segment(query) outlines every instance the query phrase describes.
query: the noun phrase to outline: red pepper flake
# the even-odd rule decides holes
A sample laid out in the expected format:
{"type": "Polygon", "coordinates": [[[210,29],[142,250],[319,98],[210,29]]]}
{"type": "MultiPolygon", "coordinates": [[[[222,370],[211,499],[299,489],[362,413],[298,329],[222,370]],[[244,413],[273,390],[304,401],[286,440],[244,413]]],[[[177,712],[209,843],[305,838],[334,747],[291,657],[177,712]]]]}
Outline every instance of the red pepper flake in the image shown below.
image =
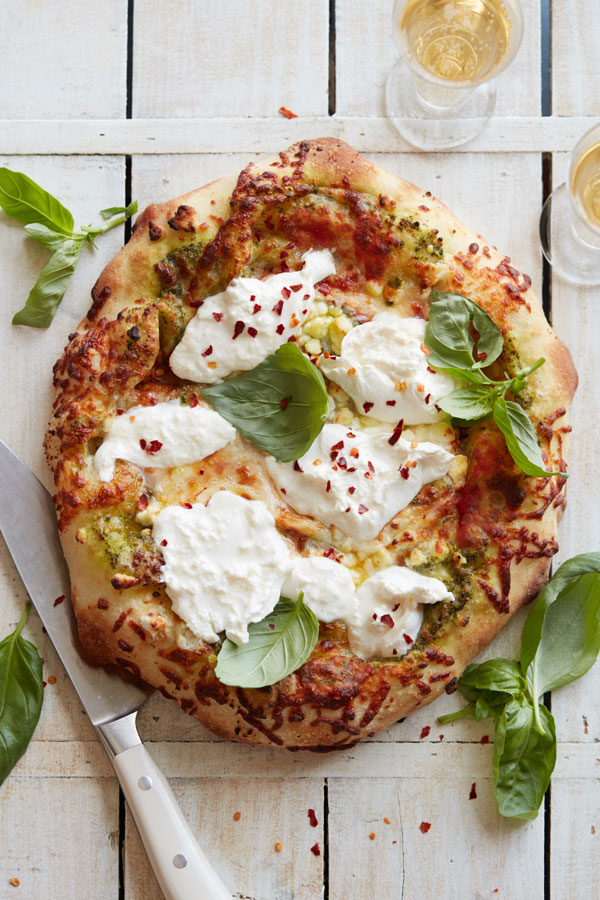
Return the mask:
{"type": "Polygon", "coordinates": [[[298,114],[295,113],[288,108],[282,105],[278,111],[281,115],[288,119],[298,118],[298,114]]]}
{"type": "Polygon", "coordinates": [[[420,735],[420,739],[423,739],[429,735],[431,730],[430,726],[424,726],[421,731],[420,735]]]}
{"type": "Polygon", "coordinates": [[[280,323],[276,328],[275,330],[278,335],[282,335],[284,331],[284,327],[285,327],[283,323],[280,323]]]}
{"type": "Polygon", "coordinates": [[[485,352],[476,352],[475,355],[477,359],[482,360],[487,358],[487,353],[485,352]]]}
{"type": "Polygon", "coordinates": [[[377,619],[377,614],[375,613],[373,613],[372,616],[373,621],[376,621],[377,619]]]}
{"type": "Polygon", "coordinates": [[[395,426],[392,434],[388,440],[388,443],[393,446],[397,443],[402,434],[404,422],[402,418],[395,426]]]}
{"type": "Polygon", "coordinates": [[[191,395],[189,398],[189,404],[190,408],[194,408],[197,407],[198,403],[198,399],[195,395],[191,395]]]}
{"type": "Polygon", "coordinates": [[[345,457],[341,457],[337,460],[338,466],[342,469],[347,469],[347,461],[345,457]]]}
{"type": "Polygon", "coordinates": [[[285,410],[291,398],[292,397],[285,397],[281,402],[280,406],[282,410],[285,410]]]}
{"type": "Polygon", "coordinates": [[[442,741],[444,738],[444,734],[440,734],[439,736],[439,740],[442,741]]]}
{"type": "Polygon", "coordinates": [[[311,827],[317,827],[318,825],[318,821],[315,814],[315,810],[313,809],[308,809],[308,813],[307,813],[311,827]]]}
{"type": "Polygon", "coordinates": [[[321,855],[321,851],[319,845],[317,841],[310,849],[313,854],[313,855],[318,856],[317,857],[321,855]]]}
{"type": "Polygon", "coordinates": [[[59,605],[64,601],[65,597],[65,595],[61,595],[54,600],[54,607],[58,606],[59,605]]]}
{"type": "Polygon", "coordinates": [[[257,304],[255,304],[252,312],[253,315],[257,313],[262,309],[261,305],[257,304]]]}
{"type": "Polygon", "coordinates": [[[369,460],[367,464],[370,471],[370,472],[375,473],[375,469],[373,463],[369,460]]]}
{"type": "Polygon", "coordinates": [[[219,322],[223,319],[223,314],[219,312],[213,312],[212,315],[215,321],[219,322]]]}
{"type": "Polygon", "coordinates": [[[367,413],[373,408],[374,404],[373,402],[367,402],[363,403],[363,409],[365,413],[367,413]]]}
{"type": "Polygon", "coordinates": [[[483,735],[480,741],[481,744],[484,745],[489,744],[490,740],[489,735],[485,734],[487,735],[483,735]]]}
{"type": "Polygon", "coordinates": [[[335,444],[330,447],[332,451],[336,450],[340,450],[344,448],[344,442],[345,441],[341,440],[335,444]]]}
{"type": "Polygon", "coordinates": [[[142,439],[140,441],[140,445],[145,452],[151,455],[156,453],[163,447],[163,443],[157,440],[153,440],[148,444],[142,439]]]}
{"type": "Polygon", "coordinates": [[[57,679],[56,678],[55,676],[51,675],[49,676],[48,677],[48,683],[51,684],[55,684],[57,679]]]}
{"type": "Polygon", "coordinates": [[[369,508],[364,505],[365,504],[360,504],[358,508],[358,514],[361,515],[369,511],[369,508]]]}
{"type": "Polygon", "coordinates": [[[420,830],[423,834],[427,833],[430,829],[431,827],[431,823],[426,822],[422,821],[419,826],[420,830]]]}
{"type": "Polygon", "coordinates": [[[9,880],[9,884],[14,887],[18,887],[20,885],[20,881],[17,877],[13,877],[9,880]]]}
{"type": "Polygon", "coordinates": [[[386,400],[386,405],[392,407],[396,405],[396,401],[394,400],[388,400],[387,402],[386,400]]]}
{"type": "Polygon", "coordinates": [[[210,345],[201,353],[202,357],[208,357],[208,356],[212,355],[213,351],[213,347],[214,346],[210,345]]]}
{"type": "Polygon", "coordinates": [[[116,412],[117,416],[120,416],[124,414],[125,410],[123,409],[117,408],[116,412]]]}
{"type": "Polygon", "coordinates": [[[394,621],[390,614],[385,614],[381,617],[380,621],[384,624],[390,629],[394,627],[394,621]]]}
{"type": "Polygon", "coordinates": [[[348,432],[347,432],[346,436],[350,438],[355,438],[356,436],[357,435],[350,431],[348,432]]]}
{"type": "Polygon", "coordinates": [[[144,511],[148,506],[148,498],[146,494],[141,494],[137,501],[137,511],[144,511]]]}
{"type": "Polygon", "coordinates": [[[348,488],[348,493],[352,495],[353,494],[355,493],[356,488],[353,486],[352,486],[348,488]]]}
{"type": "Polygon", "coordinates": [[[294,285],[291,285],[290,287],[290,291],[295,292],[299,291],[302,287],[302,284],[298,284],[294,285]]]}
{"type": "Polygon", "coordinates": [[[477,799],[476,782],[473,782],[471,788],[469,795],[469,800],[476,799],[477,799]]]}
{"type": "Polygon", "coordinates": [[[369,837],[371,841],[375,840],[376,836],[376,834],[375,832],[371,832],[369,835],[369,837]]]}
{"type": "Polygon", "coordinates": [[[237,320],[234,326],[234,332],[232,338],[234,340],[242,333],[245,327],[245,323],[241,320],[237,320]]]}
{"type": "Polygon", "coordinates": [[[280,486],[280,490],[284,495],[288,493],[287,492],[285,488],[281,487],[280,486]]]}
{"type": "Polygon", "coordinates": [[[192,504],[188,502],[185,502],[182,504],[184,508],[188,509],[192,509],[192,504]]]}
{"type": "Polygon", "coordinates": [[[160,544],[162,547],[166,547],[168,543],[166,539],[163,539],[160,543],[160,544]]]}
{"type": "Polygon", "coordinates": [[[425,398],[425,403],[427,406],[430,402],[431,398],[431,393],[428,393],[425,398]]]}
{"type": "Polygon", "coordinates": [[[331,483],[329,479],[326,484],[326,492],[330,492],[331,488],[331,483]]]}
{"type": "Polygon", "coordinates": [[[282,314],[283,306],[283,300],[281,299],[272,307],[272,311],[276,313],[277,315],[281,315],[282,314]]]}
{"type": "Polygon", "coordinates": [[[289,254],[286,250],[282,250],[280,253],[280,259],[284,260],[285,258],[286,260],[289,255],[289,254]]]}
{"type": "Polygon", "coordinates": [[[288,300],[291,295],[291,290],[287,287],[283,287],[281,291],[282,297],[288,300]]]}
{"type": "Polygon", "coordinates": [[[308,294],[303,295],[303,301],[306,301],[310,299],[310,294],[306,293],[308,294]]]}
{"type": "Polygon", "coordinates": [[[383,820],[385,824],[389,825],[391,824],[391,820],[387,817],[383,817],[385,818],[383,820]]]}
{"type": "Polygon", "coordinates": [[[408,480],[409,476],[409,471],[408,467],[404,466],[399,469],[401,477],[406,480],[408,480]]]}
{"type": "Polygon", "coordinates": [[[45,688],[47,686],[47,682],[46,681],[42,681],[43,688],[45,688]]]}
{"type": "Polygon", "coordinates": [[[272,629],[276,628],[275,627],[275,624],[273,623],[268,623],[268,627],[272,629]]]}
{"type": "Polygon", "coordinates": [[[403,637],[405,641],[408,645],[412,644],[414,641],[412,637],[406,633],[403,633],[403,637]]]}
{"type": "Polygon", "coordinates": [[[293,469],[298,472],[303,473],[304,470],[301,468],[297,460],[294,461],[293,469]]]}
{"type": "Polygon", "coordinates": [[[142,450],[145,450],[146,448],[146,442],[144,439],[140,439],[139,443],[142,450]]]}
{"type": "Polygon", "coordinates": [[[241,812],[238,811],[234,813],[233,816],[234,821],[239,821],[241,818],[241,812]]]}
{"type": "Polygon", "coordinates": [[[350,450],[350,456],[354,458],[358,458],[359,456],[359,452],[358,448],[355,447],[350,450]]]}
{"type": "Polygon", "coordinates": [[[248,333],[250,337],[254,338],[257,336],[258,332],[256,328],[252,326],[248,328],[248,333]]]}
{"type": "Polygon", "coordinates": [[[97,608],[104,610],[108,609],[109,605],[108,601],[104,598],[99,598],[97,602],[97,608]]]}
{"type": "Polygon", "coordinates": [[[330,559],[334,558],[335,554],[334,548],[332,546],[325,551],[324,550],[323,556],[330,559]]]}
{"type": "Polygon", "coordinates": [[[281,852],[283,848],[283,843],[281,842],[276,842],[274,848],[276,853],[277,852],[281,852]]]}

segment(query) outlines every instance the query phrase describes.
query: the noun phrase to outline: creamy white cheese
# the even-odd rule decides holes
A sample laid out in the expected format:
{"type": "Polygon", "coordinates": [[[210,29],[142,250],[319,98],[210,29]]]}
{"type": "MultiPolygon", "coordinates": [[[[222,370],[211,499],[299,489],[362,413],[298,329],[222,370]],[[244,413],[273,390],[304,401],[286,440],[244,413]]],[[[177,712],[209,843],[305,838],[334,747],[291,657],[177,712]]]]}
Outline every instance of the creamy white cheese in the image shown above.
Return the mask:
{"type": "Polygon", "coordinates": [[[437,401],[457,387],[459,383],[450,377],[428,369],[427,356],[423,350],[426,324],[423,319],[402,317],[392,312],[380,312],[369,322],[354,327],[342,340],[340,357],[320,357],[320,367],[323,374],[343,388],[352,398],[359,412],[385,422],[396,422],[403,418],[405,425],[428,423],[438,420],[441,414],[436,408],[437,401]]]}
{"type": "Polygon", "coordinates": [[[248,642],[248,624],[260,621],[273,609],[279,599],[282,583],[292,564],[288,547],[276,527],[273,517],[263,501],[250,501],[228,491],[220,491],[214,494],[207,505],[195,504],[189,509],[178,506],[169,506],[162,510],[154,523],[153,536],[163,555],[162,577],[174,609],[195,635],[210,643],[217,641],[219,633],[225,631],[228,637],[237,644],[248,642]]]}
{"type": "Polygon", "coordinates": [[[347,622],[350,648],[353,653],[364,658],[402,656],[406,654],[418,636],[423,620],[423,604],[452,600],[453,596],[440,580],[417,573],[407,567],[392,566],[378,572],[366,580],[356,591],[357,611],[355,617],[347,622]]]}
{"type": "Polygon", "coordinates": [[[319,620],[326,623],[334,621],[350,621],[356,611],[355,585],[350,572],[345,566],[325,557],[313,556],[296,560],[290,573],[282,585],[281,595],[296,601],[301,591],[304,593],[304,603],[311,608],[319,620]]]}
{"type": "Polygon", "coordinates": [[[170,366],[173,372],[181,378],[203,383],[216,383],[235,371],[247,371],[258,364],[295,334],[308,315],[315,295],[315,284],[336,271],[333,258],[329,250],[307,251],[303,256],[304,266],[302,270],[276,274],[262,279],[241,277],[233,279],[224,291],[206,299],[187,326],[182,339],[171,355],[170,366]]]}
{"type": "Polygon", "coordinates": [[[446,474],[453,456],[441,447],[427,442],[413,444],[398,436],[398,432],[376,433],[356,430],[337,424],[326,424],[305,455],[293,463],[281,463],[270,457],[266,457],[266,466],[283,499],[297,512],[314,517],[329,526],[335,525],[345,534],[358,541],[373,540],[385,525],[416,496],[422,486],[446,474]]]}
{"type": "Polygon", "coordinates": [[[94,465],[101,481],[107,482],[112,479],[115,461],[120,458],[141,467],[168,468],[198,461],[210,455],[235,439],[236,430],[216,412],[200,405],[193,407],[181,404],[177,399],[151,406],[136,406],[113,418],[107,423],[104,441],[95,454],[94,465]]]}

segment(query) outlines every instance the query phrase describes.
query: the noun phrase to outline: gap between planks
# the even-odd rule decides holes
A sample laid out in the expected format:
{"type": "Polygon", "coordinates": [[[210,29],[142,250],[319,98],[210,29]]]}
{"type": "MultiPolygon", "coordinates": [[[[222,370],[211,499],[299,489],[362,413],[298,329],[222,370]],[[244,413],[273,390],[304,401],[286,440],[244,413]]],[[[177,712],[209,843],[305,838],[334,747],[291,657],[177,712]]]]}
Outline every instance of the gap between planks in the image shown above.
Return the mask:
{"type": "MultiPolygon", "coordinates": [[[[492,778],[492,744],[431,742],[394,744],[371,742],[343,751],[326,754],[316,754],[309,751],[291,752],[271,747],[253,747],[224,742],[202,742],[156,741],[145,744],[164,773],[170,778],[233,777],[263,778],[269,777],[323,778],[334,777],[360,778],[387,777],[416,779],[447,778],[448,771],[468,773],[471,777],[492,778]]],[[[29,777],[83,778],[113,776],[113,770],[100,741],[33,741],[14,771],[14,776],[29,777]]],[[[592,743],[558,743],[555,779],[600,779],[600,747],[592,743]]]]}
{"type": "MultiPolygon", "coordinates": [[[[135,155],[264,152],[266,146],[282,148],[298,140],[330,136],[345,140],[360,152],[416,152],[393,129],[385,117],[346,117],[334,115],[322,117],[307,117],[290,120],[280,118],[132,119],[84,120],[0,120],[0,155],[135,155]]],[[[451,151],[452,153],[531,152],[570,151],[580,137],[598,121],[595,117],[547,117],[493,117],[485,130],[476,140],[451,151]]]]}

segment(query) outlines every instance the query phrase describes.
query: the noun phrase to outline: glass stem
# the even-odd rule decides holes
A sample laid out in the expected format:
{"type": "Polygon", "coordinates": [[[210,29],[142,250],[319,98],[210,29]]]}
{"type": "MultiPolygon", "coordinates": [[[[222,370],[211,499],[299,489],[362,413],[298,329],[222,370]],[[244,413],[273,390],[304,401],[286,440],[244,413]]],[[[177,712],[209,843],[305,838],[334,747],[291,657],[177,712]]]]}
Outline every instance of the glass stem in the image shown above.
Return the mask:
{"type": "Polygon", "coordinates": [[[436,111],[441,112],[460,108],[475,91],[476,87],[448,87],[438,84],[434,84],[412,73],[416,97],[418,101],[426,112],[435,115],[436,111]]]}

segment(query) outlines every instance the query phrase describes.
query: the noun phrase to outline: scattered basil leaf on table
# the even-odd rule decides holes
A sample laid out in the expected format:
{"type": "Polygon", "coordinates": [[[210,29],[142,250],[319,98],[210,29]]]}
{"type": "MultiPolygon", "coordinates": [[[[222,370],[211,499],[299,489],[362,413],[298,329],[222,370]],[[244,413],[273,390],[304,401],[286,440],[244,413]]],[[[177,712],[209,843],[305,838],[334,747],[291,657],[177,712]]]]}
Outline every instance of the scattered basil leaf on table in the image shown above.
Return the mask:
{"type": "Polygon", "coordinates": [[[550,712],[540,701],[543,693],[573,682],[587,672],[600,652],[600,552],[578,555],[564,563],[534,601],[522,633],[520,662],[499,658],[467,666],[456,687],[469,703],[464,709],[438,718],[442,724],[466,717],[494,719],[496,734],[493,759],[494,788],[500,813],[505,816],[531,820],[536,817],[555,765],[556,749],[555,722],[550,712]]]}
{"type": "Polygon", "coordinates": [[[542,357],[513,376],[498,380],[490,378],[481,370],[499,358],[503,348],[503,340],[501,332],[487,313],[466,297],[456,294],[434,292],[424,342],[428,352],[427,362],[432,368],[464,381],[471,382],[469,386],[455,390],[439,400],[437,405],[454,418],[456,424],[465,426],[492,417],[504,436],[508,450],[515,464],[527,475],[538,477],[567,476],[565,472],[547,472],[532,423],[522,407],[514,401],[504,399],[510,390],[517,397],[526,385],[528,376],[546,362],[542,357]]]}
{"type": "Polygon", "coordinates": [[[82,247],[86,242],[94,244],[94,237],[124,222],[137,211],[137,203],[133,202],[126,207],[113,207],[101,211],[102,218],[110,220],[104,224],[84,227],[75,233],[73,216],[59,201],[24,174],[0,167],[0,205],[6,214],[23,224],[28,235],[44,246],[53,251],[53,255],[42,271],[24,306],[13,318],[13,324],[44,328],[50,325],[76,267],[82,247]]]}
{"type": "Polygon", "coordinates": [[[31,604],[27,603],[16,629],[0,642],[0,785],[4,781],[29,744],[40,715],[43,699],[42,662],[37,650],[31,642],[22,637],[21,633],[29,614],[31,604]]]}
{"type": "Polygon", "coordinates": [[[283,462],[295,460],[303,455],[321,431],[328,413],[328,396],[323,377],[319,371],[294,343],[285,343],[253,369],[203,390],[202,394],[219,413],[256,447],[283,462]]]}
{"type": "Polygon", "coordinates": [[[269,615],[260,622],[248,625],[249,637],[248,643],[237,645],[228,639],[224,643],[217,657],[216,676],[225,684],[249,688],[260,688],[274,684],[300,667],[310,656],[318,640],[319,627],[316,615],[303,603],[303,593],[299,594],[297,601],[282,597],[269,615]]]}
{"type": "Polygon", "coordinates": [[[36,223],[70,236],[73,230],[74,222],[72,214],[54,197],[38,185],[34,181],[24,174],[2,167],[0,171],[0,205],[7,215],[25,225],[36,223]]]}

